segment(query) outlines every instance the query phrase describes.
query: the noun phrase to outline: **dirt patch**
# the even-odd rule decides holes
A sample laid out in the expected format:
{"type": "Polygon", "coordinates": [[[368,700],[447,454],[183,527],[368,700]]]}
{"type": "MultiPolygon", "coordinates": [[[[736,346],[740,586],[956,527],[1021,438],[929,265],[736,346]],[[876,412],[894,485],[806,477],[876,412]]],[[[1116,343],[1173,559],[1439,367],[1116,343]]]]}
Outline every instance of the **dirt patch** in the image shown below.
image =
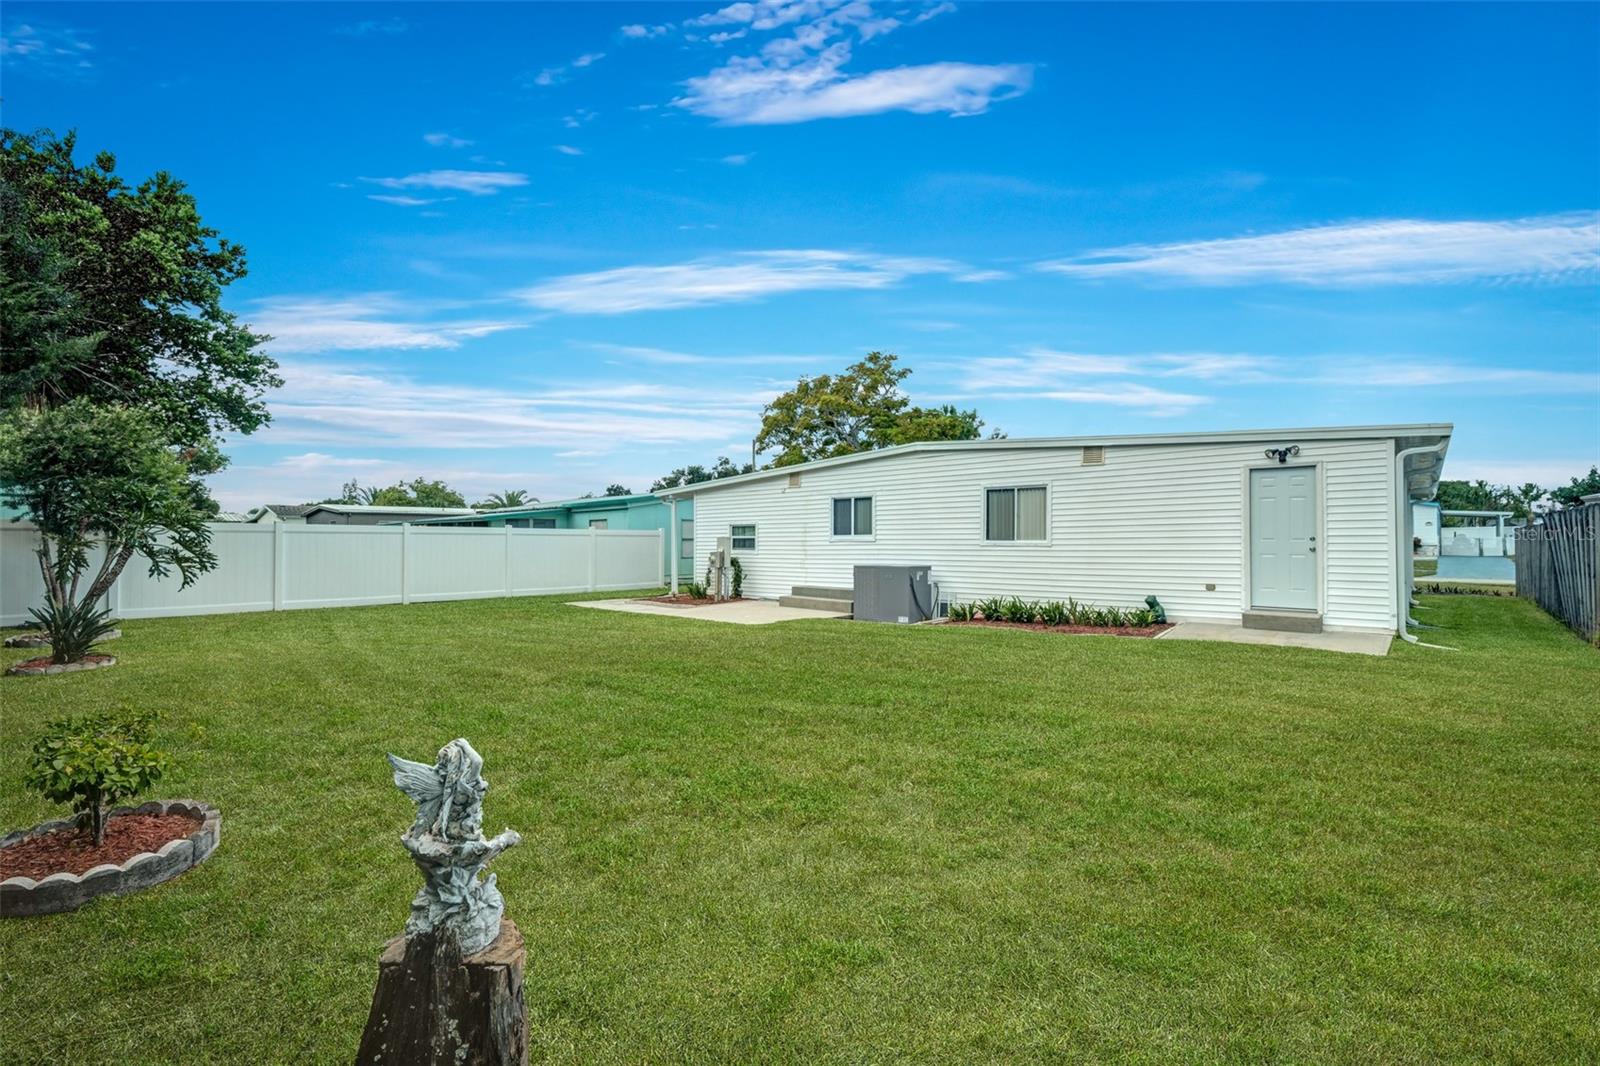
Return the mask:
{"type": "Polygon", "coordinates": [[[35,675],[55,674],[94,669],[114,665],[117,661],[115,656],[103,654],[91,654],[72,662],[60,664],[53,663],[49,656],[43,656],[17,663],[7,669],[7,674],[20,675],[35,675]]]}
{"type": "Polygon", "coordinates": [[[1018,629],[1042,632],[1081,635],[1103,635],[1147,638],[1156,636],[1173,627],[1173,622],[1137,627],[1101,627],[1077,625],[1063,625],[1053,626],[1040,623],[1023,623],[980,620],[976,620],[944,623],[957,626],[1018,629]]]}
{"type": "Polygon", "coordinates": [[[719,603],[731,603],[744,601],[745,597],[729,597],[722,600],[718,600],[708,597],[697,598],[682,594],[674,596],[670,595],[642,599],[635,602],[656,603],[671,606],[689,607],[713,605],[719,603]]]}
{"type": "Polygon", "coordinates": [[[105,840],[99,847],[93,845],[91,832],[86,828],[62,829],[20,841],[0,850],[0,881],[19,875],[39,880],[55,873],[81,874],[103,863],[118,865],[141,853],[158,851],[167,843],[187,837],[201,828],[203,823],[198,819],[176,814],[124,814],[112,818],[107,824],[105,840]]]}

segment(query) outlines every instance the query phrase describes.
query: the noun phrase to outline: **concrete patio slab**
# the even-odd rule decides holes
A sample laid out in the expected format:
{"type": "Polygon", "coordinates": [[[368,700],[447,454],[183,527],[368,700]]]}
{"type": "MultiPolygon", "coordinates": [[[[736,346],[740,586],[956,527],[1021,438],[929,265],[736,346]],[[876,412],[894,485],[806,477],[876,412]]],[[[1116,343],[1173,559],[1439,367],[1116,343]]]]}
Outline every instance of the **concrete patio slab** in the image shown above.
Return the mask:
{"type": "Polygon", "coordinates": [[[795,620],[841,618],[849,616],[842,613],[783,606],[770,600],[742,600],[703,606],[678,606],[637,599],[614,599],[608,600],[573,601],[567,605],[595,609],[746,625],[760,625],[795,620]]]}
{"type": "Polygon", "coordinates": [[[1294,647],[1378,656],[1385,656],[1393,638],[1390,634],[1342,632],[1303,633],[1256,629],[1220,623],[1180,622],[1154,639],[1185,640],[1203,640],[1236,643],[1294,647]]]}

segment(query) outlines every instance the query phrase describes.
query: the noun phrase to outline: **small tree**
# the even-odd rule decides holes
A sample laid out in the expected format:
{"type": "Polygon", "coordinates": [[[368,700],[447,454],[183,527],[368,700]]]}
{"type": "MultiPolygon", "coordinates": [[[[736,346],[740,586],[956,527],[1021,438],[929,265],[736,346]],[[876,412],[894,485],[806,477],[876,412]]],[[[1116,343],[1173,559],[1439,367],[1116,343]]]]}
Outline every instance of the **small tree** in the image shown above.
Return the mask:
{"type": "Polygon", "coordinates": [[[631,489],[620,484],[614,483],[607,486],[604,491],[603,495],[607,497],[617,497],[634,495],[631,489]]]}
{"type": "Polygon", "coordinates": [[[34,744],[32,761],[24,782],[51,801],[72,804],[74,813],[88,820],[96,847],[104,842],[107,814],[111,805],[134,796],[153,785],[171,765],[168,754],[150,746],[158,716],[150,712],[132,713],[124,710],[116,714],[100,714],[51,722],[45,735],[34,744]]]}
{"type": "MultiPolygon", "coordinates": [[[[220,456],[209,443],[181,450],[168,446],[159,422],[143,409],[117,405],[100,405],[81,398],[51,409],[23,408],[0,419],[0,499],[23,510],[39,528],[40,544],[37,553],[47,601],[36,617],[50,630],[92,612],[136,553],[148,560],[151,577],[165,577],[177,570],[184,588],[217,563],[210,549],[206,514],[196,503],[206,498],[198,478],[220,467],[220,456]],[[104,550],[99,564],[90,568],[95,549],[104,550]]],[[[52,660],[70,663],[86,650],[52,643],[52,660]]]]}

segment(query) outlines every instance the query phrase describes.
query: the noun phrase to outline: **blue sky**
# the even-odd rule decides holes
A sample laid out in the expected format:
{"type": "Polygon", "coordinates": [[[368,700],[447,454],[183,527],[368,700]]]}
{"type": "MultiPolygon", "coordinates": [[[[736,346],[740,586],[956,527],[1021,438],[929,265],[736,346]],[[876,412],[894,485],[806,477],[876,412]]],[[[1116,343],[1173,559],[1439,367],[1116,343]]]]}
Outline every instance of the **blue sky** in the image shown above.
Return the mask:
{"type": "Polygon", "coordinates": [[[730,5],[7,4],[3,15],[6,124],[78,130],[84,152],[111,149],[132,178],[167,168],[190,184],[206,219],[249,250],[250,269],[229,304],[274,340],[286,377],[270,430],[228,442],[234,465],[215,482],[226,507],[321,497],[353,478],[442,477],[473,495],[516,486],[550,499],[621,483],[637,489],[679,464],[748,455],[762,403],[802,374],[837,370],[873,348],[900,354],[916,402],[970,405],[1013,437],[1411,421],[1457,423],[1447,476],[1562,482],[1600,458],[1600,6],[867,4],[805,1],[730,5]]]}

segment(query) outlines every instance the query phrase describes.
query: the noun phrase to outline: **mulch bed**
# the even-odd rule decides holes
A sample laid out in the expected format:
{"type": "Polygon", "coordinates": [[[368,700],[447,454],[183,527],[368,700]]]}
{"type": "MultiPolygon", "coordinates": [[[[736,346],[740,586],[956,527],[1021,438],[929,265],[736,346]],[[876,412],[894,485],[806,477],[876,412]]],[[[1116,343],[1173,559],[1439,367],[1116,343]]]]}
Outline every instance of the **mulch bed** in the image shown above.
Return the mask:
{"type": "Polygon", "coordinates": [[[1079,635],[1103,635],[1147,638],[1156,636],[1174,626],[1173,622],[1139,627],[1100,627],[1077,625],[1065,625],[1053,626],[1040,623],[1020,623],[1000,621],[989,621],[977,620],[944,623],[951,625],[996,628],[1004,628],[1079,635]]]}
{"type": "Polygon", "coordinates": [[[669,595],[647,598],[638,602],[658,603],[671,606],[704,606],[719,603],[741,602],[745,597],[729,597],[722,600],[717,600],[709,597],[699,598],[692,597],[685,594],[680,594],[675,596],[669,595]]]}
{"type": "Polygon", "coordinates": [[[200,820],[177,814],[124,814],[112,818],[107,825],[104,843],[95,848],[89,828],[59,830],[23,840],[0,850],[0,881],[19,875],[39,880],[56,873],[82,874],[103,863],[118,865],[143,852],[156,852],[170,841],[182,839],[197,831],[203,824],[200,820]]]}
{"type": "MultiPolygon", "coordinates": [[[[115,656],[104,654],[90,654],[63,666],[77,666],[84,664],[79,668],[90,668],[96,666],[105,665],[116,662],[115,656]]],[[[24,671],[39,670],[54,665],[50,656],[41,656],[14,664],[9,669],[13,671],[24,671]]]]}

